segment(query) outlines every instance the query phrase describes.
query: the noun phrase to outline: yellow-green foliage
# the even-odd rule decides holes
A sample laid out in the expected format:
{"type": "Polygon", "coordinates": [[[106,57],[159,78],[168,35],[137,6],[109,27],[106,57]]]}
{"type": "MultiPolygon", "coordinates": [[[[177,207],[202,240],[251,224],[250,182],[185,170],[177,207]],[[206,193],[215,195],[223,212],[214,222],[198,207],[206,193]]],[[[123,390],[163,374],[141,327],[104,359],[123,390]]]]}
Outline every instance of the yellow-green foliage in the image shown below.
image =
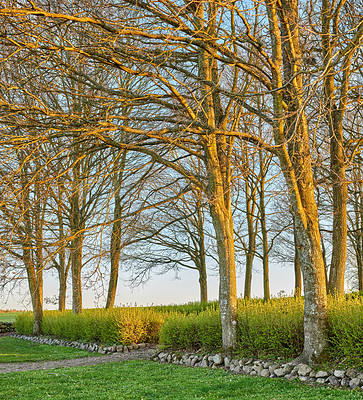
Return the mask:
{"type": "Polygon", "coordinates": [[[14,323],[16,331],[19,333],[27,335],[31,335],[33,332],[33,313],[31,312],[25,312],[17,315],[14,323]]]}
{"type": "Polygon", "coordinates": [[[292,357],[296,356],[302,351],[303,345],[303,298],[281,298],[279,299],[273,299],[266,303],[259,301],[240,301],[238,305],[238,347],[240,352],[245,355],[251,355],[259,357],[277,355],[275,356],[292,357]]]}
{"type": "MultiPolygon", "coordinates": [[[[120,343],[125,344],[147,342],[157,342],[160,328],[166,314],[142,308],[130,307],[122,307],[124,308],[104,309],[88,309],[77,315],[69,311],[60,312],[58,311],[45,311],[43,317],[42,329],[44,335],[53,336],[70,340],[97,341],[105,343],[120,343]]],[[[18,316],[16,322],[16,329],[19,333],[28,335],[32,333],[32,313],[25,313],[18,316]]]]}
{"type": "Polygon", "coordinates": [[[187,315],[183,314],[176,314],[166,320],[161,328],[160,335],[160,339],[161,343],[167,346],[171,346],[177,348],[203,348],[209,350],[218,350],[222,347],[221,334],[221,324],[219,310],[210,309],[199,313],[191,313],[187,315]]]}
{"type": "Polygon", "coordinates": [[[328,307],[329,335],[331,352],[333,357],[344,362],[349,366],[351,365],[363,367],[363,296],[351,296],[346,299],[330,299],[328,307]]]}
{"type": "MultiPolygon", "coordinates": [[[[214,303],[200,305],[190,304],[183,306],[149,307],[122,307],[109,310],[101,309],[85,309],[81,315],[75,315],[71,312],[45,311],[43,322],[43,334],[72,340],[95,341],[106,343],[120,343],[124,344],[146,342],[158,342],[160,336],[161,344],[176,348],[202,348],[212,351],[221,350],[221,325],[218,305],[214,303]]],[[[296,357],[303,349],[303,298],[278,298],[265,303],[259,299],[238,301],[238,352],[244,356],[267,357],[271,358],[282,357],[296,357]]],[[[348,296],[341,299],[329,299],[328,312],[330,354],[337,361],[345,360],[346,364],[363,367],[363,296],[348,296]]],[[[32,313],[23,313],[18,315],[15,322],[16,330],[20,333],[31,335],[33,327],[32,313]]]]}

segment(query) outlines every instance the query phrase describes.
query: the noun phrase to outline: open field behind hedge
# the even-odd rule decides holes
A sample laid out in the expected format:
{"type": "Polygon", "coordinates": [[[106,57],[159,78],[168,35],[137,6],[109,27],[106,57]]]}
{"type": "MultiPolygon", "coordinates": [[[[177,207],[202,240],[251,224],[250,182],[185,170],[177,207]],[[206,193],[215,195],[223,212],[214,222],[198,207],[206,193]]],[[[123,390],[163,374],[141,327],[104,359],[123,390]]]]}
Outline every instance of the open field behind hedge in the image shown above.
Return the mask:
{"type": "MultiPolygon", "coordinates": [[[[199,305],[193,304],[181,306],[155,307],[122,307],[109,310],[101,309],[90,309],[77,316],[69,312],[45,311],[42,330],[45,335],[74,340],[125,344],[147,342],[158,342],[167,347],[201,349],[209,351],[217,351],[221,349],[221,326],[218,306],[216,302],[199,305]]],[[[296,357],[303,349],[303,298],[279,298],[264,304],[261,300],[238,300],[238,352],[240,356],[264,357],[272,359],[296,357]]],[[[346,367],[353,366],[363,369],[363,296],[349,296],[342,299],[329,299],[328,310],[330,354],[331,360],[341,361],[346,367]]],[[[19,334],[32,335],[32,313],[25,313],[18,316],[15,323],[19,334]]]]}

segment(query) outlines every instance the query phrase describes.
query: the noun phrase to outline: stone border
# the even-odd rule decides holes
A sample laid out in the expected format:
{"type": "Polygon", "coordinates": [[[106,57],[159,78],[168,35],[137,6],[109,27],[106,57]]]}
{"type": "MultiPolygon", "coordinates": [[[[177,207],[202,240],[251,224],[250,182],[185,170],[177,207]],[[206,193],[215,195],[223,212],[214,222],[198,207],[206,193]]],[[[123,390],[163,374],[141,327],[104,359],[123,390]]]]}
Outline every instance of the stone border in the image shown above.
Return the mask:
{"type": "Polygon", "coordinates": [[[15,332],[15,326],[13,322],[0,322],[0,334],[4,333],[15,332]]]}
{"type": "Polygon", "coordinates": [[[35,336],[29,336],[16,334],[12,334],[9,336],[16,338],[30,341],[42,344],[63,346],[81,349],[84,350],[95,353],[104,354],[110,354],[128,352],[135,350],[147,348],[152,347],[152,345],[147,343],[135,344],[127,345],[118,345],[106,346],[102,344],[92,343],[88,343],[76,341],[69,341],[61,339],[54,338],[50,338],[42,336],[37,337],[35,336]]]}
{"type": "Polygon", "coordinates": [[[363,390],[363,373],[353,369],[345,370],[332,369],[329,372],[321,370],[316,372],[309,366],[305,364],[294,365],[290,363],[279,363],[271,361],[247,359],[231,359],[219,353],[212,355],[207,355],[199,353],[180,353],[163,350],[156,353],[152,358],[152,360],[163,363],[170,363],[193,367],[223,368],[234,373],[239,374],[264,377],[269,378],[284,378],[290,381],[297,380],[309,384],[318,384],[349,389],[356,389],[363,390]]]}
{"type": "MultiPolygon", "coordinates": [[[[233,373],[253,376],[257,376],[269,378],[283,378],[290,381],[297,380],[304,383],[325,385],[342,388],[363,390],[363,373],[353,369],[343,370],[333,369],[328,372],[321,370],[316,372],[309,366],[305,364],[279,363],[271,361],[261,360],[255,360],[251,358],[233,359],[226,357],[222,353],[212,354],[191,353],[183,352],[175,352],[164,349],[165,350],[157,350],[150,356],[151,360],[163,363],[170,363],[193,367],[218,368],[222,368],[233,373]]],[[[77,348],[91,352],[103,354],[108,354],[127,353],[134,350],[155,347],[155,345],[144,343],[140,344],[103,346],[105,345],[94,343],[89,343],[44,337],[45,336],[37,337],[15,334],[11,334],[12,337],[35,342],[41,344],[56,345],[77,348]]]]}

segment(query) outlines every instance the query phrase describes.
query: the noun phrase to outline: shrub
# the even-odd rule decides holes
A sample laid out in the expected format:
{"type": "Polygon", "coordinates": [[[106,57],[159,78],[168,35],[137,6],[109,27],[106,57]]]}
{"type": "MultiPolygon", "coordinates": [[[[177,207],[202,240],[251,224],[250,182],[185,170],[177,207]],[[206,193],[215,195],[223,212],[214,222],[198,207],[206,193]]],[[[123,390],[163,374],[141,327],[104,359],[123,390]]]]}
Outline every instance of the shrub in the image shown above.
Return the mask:
{"type": "Polygon", "coordinates": [[[338,361],[346,363],[349,366],[363,367],[363,296],[352,296],[345,299],[331,299],[329,302],[328,312],[329,332],[329,336],[331,356],[338,361]]]}
{"type": "Polygon", "coordinates": [[[17,315],[14,324],[15,324],[15,328],[18,333],[25,335],[32,335],[33,331],[33,326],[34,322],[33,317],[33,313],[31,312],[25,312],[17,315]]]}
{"type": "Polygon", "coordinates": [[[238,320],[238,349],[241,354],[248,356],[252,355],[258,357],[270,356],[295,357],[302,351],[303,345],[303,302],[301,298],[284,298],[280,299],[274,299],[267,303],[259,302],[249,302],[239,307],[238,320]]]}
{"type": "Polygon", "coordinates": [[[177,348],[202,348],[208,350],[215,350],[221,348],[221,325],[219,311],[211,309],[198,314],[194,313],[186,315],[182,314],[176,314],[165,321],[161,328],[160,335],[161,344],[177,348]]]}
{"type": "MultiPolygon", "coordinates": [[[[70,311],[58,312],[60,311],[45,311],[43,315],[42,329],[44,335],[53,336],[70,340],[95,341],[99,341],[105,343],[118,343],[125,344],[145,342],[157,342],[158,338],[159,330],[164,318],[164,314],[140,308],[128,308],[116,308],[108,310],[104,309],[91,309],[85,310],[80,314],[74,314],[70,311]]],[[[16,320],[16,331],[21,334],[31,335],[33,327],[33,318],[32,313],[25,313],[19,315],[16,320]]]]}

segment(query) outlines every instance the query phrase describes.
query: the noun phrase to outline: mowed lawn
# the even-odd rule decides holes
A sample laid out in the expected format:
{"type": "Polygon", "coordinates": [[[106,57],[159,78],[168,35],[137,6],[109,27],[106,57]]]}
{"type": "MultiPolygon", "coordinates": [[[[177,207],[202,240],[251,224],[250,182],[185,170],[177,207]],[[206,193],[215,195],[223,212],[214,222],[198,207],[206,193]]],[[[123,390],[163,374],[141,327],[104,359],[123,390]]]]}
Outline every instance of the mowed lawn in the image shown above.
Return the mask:
{"type": "Polygon", "coordinates": [[[197,399],[225,399],[298,400],[363,399],[363,392],[308,386],[294,382],[290,382],[278,379],[270,379],[235,375],[222,370],[202,368],[191,368],[167,364],[159,364],[154,362],[137,360],[117,363],[113,363],[95,366],[11,373],[0,376],[0,398],[9,400],[54,399],[75,399],[79,400],[118,399],[142,400],[163,399],[176,399],[180,400],[197,399]]]}
{"type": "MultiPolygon", "coordinates": [[[[39,361],[69,359],[82,357],[86,357],[91,355],[98,356],[99,354],[90,353],[83,350],[60,346],[40,344],[20,339],[4,336],[6,337],[0,337],[0,363],[39,361]]],[[[0,400],[2,395],[0,390],[0,400]]],[[[0,380],[2,379],[2,375],[0,375],[0,380]]]]}

